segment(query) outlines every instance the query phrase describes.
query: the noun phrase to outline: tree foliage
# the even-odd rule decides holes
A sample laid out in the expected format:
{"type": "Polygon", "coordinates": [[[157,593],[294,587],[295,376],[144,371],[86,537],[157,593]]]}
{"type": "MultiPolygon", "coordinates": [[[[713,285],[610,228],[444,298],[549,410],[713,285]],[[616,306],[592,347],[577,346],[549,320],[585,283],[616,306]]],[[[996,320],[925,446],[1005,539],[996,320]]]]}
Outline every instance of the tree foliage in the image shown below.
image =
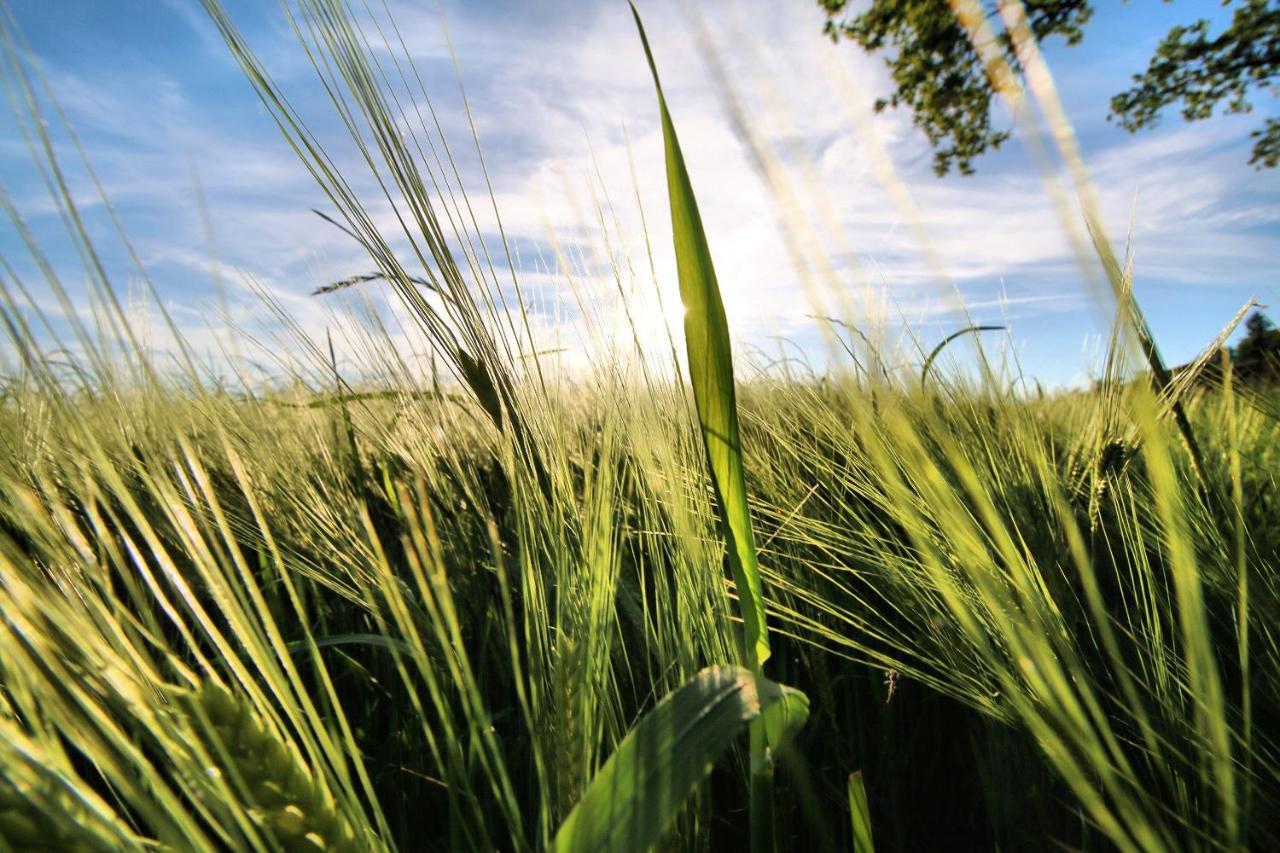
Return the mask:
{"type": "MultiPolygon", "coordinates": [[[[983,64],[946,0],[874,0],[865,12],[847,15],[848,0],[819,0],[829,16],[825,30],[833,39],[849,38],[871,53],[883,50],[896,88],[889,97],[876,100],[875,111],[906,105],[912,109],[915,124],[925,133],[935,150],[934,171],[943,176],[954,167],[964,174],[972,174],[972,159],[989,149],[997,148],[1010,137],[1009,131],[994,128],[991,118],[992,93],[983,64]]],[[[1085,0],[1027,0],[1028,23],[1038,40],[1062,35],[1070,45],[1079,41],[1092,11],[1085,0]]],[[[1010,63],[1018,67],[1007,33],[999,36],[1010,63]]]]}
{"type": "MultiPolygon", "coordinates": [[[[947,0],[874,0],[860,11],[851,11],[849,0],[817,0],[828,16],[824,31],[835,40],[850,39],[872,54],[882,51],[896,89],[874,104],[877,111],[906,105],[934,149],[934,170],[942,176],[954,169],[971,175],[975,158],[1007,141],[1011,132],[992,123],[991,108],[993,93],[983,64],[947,0]]],[[[1262,90],[1274,92],[1276,74],[1280,66],[1280,0],[1248,0],[1235,11],[1231,25],[1214,38],[1208,19],[1173,28],[1158,47],[1145,73],[1134,75],[1134,87],[1112,98],[1112,118],[1130,132],[1156,125],[1164,108],[1180,102],[1186,120],[1207,119],[1224,100],[1228,112],[1250,112],[1250,95],[1262,90]]],[[[1057,36],[1071,46],[1080,42],[1093,10],[1089,0],[1023,0],[1028,26],[1038,42],[1057,36]]],[[[1250,162],[1264,168],[1280,164],[1280,119],[1270,118],[1252,135],[1257,139],[1250,162]]],[[[993,26],[1005,57],[1014,70],[1021,69],[1008,32],[993,26]]],[[[999,22],[996,5],[984,3],[994,24],[999,22]]]]}
{"type": "MultiPolygon", "coordinates": [[[[1204,18],[1188,26],[1174,26],[1158,47],[1145,73],[1134,76],[1135,86],[1111,99],[1112,113],[1128,131],[1157,125],[1162,109],[1181,102],[1181,115],[1188,121],[1206,120],[1224,100],[1228,114],[1252,112],[1251,91],[1267,87],[1274,97],[1274,82],[1280,67],[1280,3],[1275,0],[1250,0],[1235,10],[1231,25],[1216,37],[1210,37],[1210,22],[1204,18]]],[[[1250,162],[1261,167],[1274,167],[1280,163],[1280,119],[1270,117],[1252,135],[1256,140],[1250,162]]]]}
{"type": "Polygon", "coordinates": [[[1280,330],[1275,327],[1268,317],[1260,312],[1255,312],[1245,322],[1246,334],[1232,351],[1234,370],[1243,382],[1280,382],[1280,330]]]}

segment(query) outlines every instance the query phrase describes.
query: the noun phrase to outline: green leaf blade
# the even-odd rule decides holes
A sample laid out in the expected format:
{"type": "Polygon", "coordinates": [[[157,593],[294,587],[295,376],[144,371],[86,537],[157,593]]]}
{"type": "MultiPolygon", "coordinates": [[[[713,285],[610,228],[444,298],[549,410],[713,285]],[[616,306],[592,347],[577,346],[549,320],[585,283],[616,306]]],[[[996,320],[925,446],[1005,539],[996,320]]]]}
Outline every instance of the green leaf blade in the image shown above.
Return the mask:
{"type": "Polygon", "coordinates": [[[684,325],[690,378],[706,453],[720,513],[720,520],[743,619],[746,653],[756,671],[770,655],[760,574],[746,494],[733,372],[732,351],[725,312],[702,222],[671,116],[665,102],[652,53],[642,24],[633,4],[632,8],[653,77],[661,113],[675,254],[682,301],[685,309],[684,325]]]}
{"type": "Polygon", "coordinates": [[[810,704],[806,694],[797,689],[763,679],[760,688],[762,696],[761,702],[763,709],[762,715],[767,741],[772,750],[789,743],[794,735],[803,727],[809,716],[810,704]]]}
{"type": "Polygon", "coordinates": [[[860,770],[848,776],[848,797],[852,824],[854,853],[874,853],[874,846],[872,837],[869,806],[864,780],[860,770]]]}
{"type": "Polygon", "coordinates": [[[921,381],[922,385],[926,384],[931,366],[945,347],[953,341],[965,335],[989,331],[1004,331],[1007,327],[1000,325],[969,325],[947,336],[930,352],[923,365],[921,373],[921,381]]]}
{"type": "Polygon", "coordinates": [[[756,679],[748,670],[736,667],[712,667],[702,671],[662,700],[634,727],[593,779],[590,786],[561,826],[551,848],[556,853],[645,850],[654,844],[677,814],[691,791],[707,774],[749,722],[760,715],[761,705],[756,679]]]}

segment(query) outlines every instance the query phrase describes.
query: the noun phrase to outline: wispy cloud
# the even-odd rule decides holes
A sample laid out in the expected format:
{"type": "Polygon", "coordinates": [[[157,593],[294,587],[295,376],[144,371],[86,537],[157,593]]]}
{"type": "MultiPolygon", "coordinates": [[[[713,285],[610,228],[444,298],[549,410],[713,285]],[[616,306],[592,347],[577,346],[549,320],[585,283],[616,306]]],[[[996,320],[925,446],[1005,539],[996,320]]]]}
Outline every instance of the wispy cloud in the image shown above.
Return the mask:
{"type": "MultiPolygon", "coordinates": [[[[979,163],[978,177],[937,180],[929,170],[929,149],[903,112],[888,111],[860,126],[849,120],[889,86],[878,61],[822,39],[820,13],[807,5],[751,1],[725,10],[710,37],[759,143],[781,164],[796,196],[794,209],[770,187],[735,129],[680,3],[646,3],[645,13],[705,220],[733,328],[746,342],[813,333],[812,315],[833,310],[806,299],[805,276],[839,289],[847,306],[885,305],[885,295],[909,317],[934,321],[950,316],[950,287],[959,287],[975,314],[1004,313],[1022,325],[1057,324],[1069,313],[1076,336],[1089,328],[1076,264],[1037,171],[1015,145],[979,163]],[[867,134],[878,136],[922,215],[912,228],[874,170],[867,134]],[[798,223],[824,262],[798,271],[785,234],[798,223]],[[917,239],[922,230],[950,280],[942,280],[917,239]]],[[[470,115],[464,107],[439,17],[421,4],[393,4],[400,34],[423,75],[488,245],[496,251],[498,226],[469,133],[474,121],[506,237],[522,253],[521,274],[546,341],[564,340],[555,320],[595,316],[604,329],[621,336],[618,278],[648,326],[679,319],[666,211],[662,147],[654,99],[629,13],[623,4],[599,2],[503,6],[446,2],[443,16],[465,83],[470,115]]],[[[194,336],[217,298],[210,269],[210,243],[196,199],[203,196],[215,246],[239,313],[254,311],[241,277],[252,275],[317,335],[336,321],[309,293],[318,284],[368,270],[357,245],[307,211],[325,201],[256,103],[208,23],[188,4],[164,0],[173,39],[189,46],[191,62],[175,64],[171,52],[146,62],[148,44],[120,45],[138,60],[117,68],[106,55],[91,65],[42,54],[41,65],[85,143],[165,299],[194,336]]],[[[1132,209],[1139,291],[1165,301],[1222,290],[1223,304],[1245,287],[1277,295],[1272,270],[1279,232],[1276,175],[1255,173],[1244,165],[1249,123],[1233,120],[1170,127],[1132,138],[1087,115],[1077,117],[1114,239],[1123,243],[1132,209]]],[[[379,199],[282,21],[254,9],[245,26],[278,78],[390,232],[396,227],[388,202],[379,199]]],[[[0,131],[0,170],[26,213],[44,233],[56,225],[54,210],[22,172],[13,134],[0,131]]],[[[1073,84],[1097,86],[1098,69],[1064,65],[1057,81],[1070,102],[1073,84]]],[[[1206,333],[1188,321],[1165,329],[1189,342],[1206,333]]],[[[81,181],[76,196],[92,207],[92,196],[81,181]]],[[[406,131],[419,127],[409,101],[406,131]]]]}

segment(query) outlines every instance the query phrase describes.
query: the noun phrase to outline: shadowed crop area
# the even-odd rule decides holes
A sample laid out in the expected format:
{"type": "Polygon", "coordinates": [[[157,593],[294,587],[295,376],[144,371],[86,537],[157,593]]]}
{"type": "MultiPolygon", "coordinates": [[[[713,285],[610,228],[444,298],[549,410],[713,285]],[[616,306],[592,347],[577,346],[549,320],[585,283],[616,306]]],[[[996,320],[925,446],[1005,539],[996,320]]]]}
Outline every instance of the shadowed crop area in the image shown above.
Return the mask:
{"type": "MultiPolygon", "coordinates": [[[[680,116],[664,97],[664,50],[632,8],[661,132],[665,219],[645,235],[647,253],[670,255],[681,308],[660,332],[634,319],[644,274],[614,262],[620,326],[584,308],[580,320],[608,356],[569,370],[548,349],[507,233],[477,224],[498,201],[485,184],[465,188],[455,157],[480,140],[447,138],[389,6],[290,0],[279,14],[338,122],[320,134],[218,0],[201,2],[225,49],[330,207],[316,225],[358,245],[370,269],[315,290],[357,320],[341,338],[311,334],[263,287],[262,304],[295,342],[269,378],[211,370],[155,293],[140,258],[130,282],[110,272],[99,247],[129,243],[123,227],[88,227],[80,211],[111,200],[73,193],[63,174],[84,157],[10,14],[1,14],[6,87],[33,161],[79,260],[74,282],[54,267],[7,191],[0,202],[31,266],[0,256],[0,311],[8,369],[0,389],[0,850],[740,850],[1280,850],[1280,336],[1251,299],[1186,365],[1169,365],[1134,293],[1132,256],[1113,242],[1021,3],[941,3],[991,87],[1055,166],[1045,176],[1086,274],[1080,284],[1110,327],[1099,369],[1086,385],[1045,387],[1023,372],[1002,326],[972,318],[940,335],[899,334],[819,310],[829,360],[747,357],[734,340],[680,116]],[[149,291],[169,345],[154,345],[124,293],[149,291]]],[[[244,334],[245,350],[274,348],[244,334]]]]}

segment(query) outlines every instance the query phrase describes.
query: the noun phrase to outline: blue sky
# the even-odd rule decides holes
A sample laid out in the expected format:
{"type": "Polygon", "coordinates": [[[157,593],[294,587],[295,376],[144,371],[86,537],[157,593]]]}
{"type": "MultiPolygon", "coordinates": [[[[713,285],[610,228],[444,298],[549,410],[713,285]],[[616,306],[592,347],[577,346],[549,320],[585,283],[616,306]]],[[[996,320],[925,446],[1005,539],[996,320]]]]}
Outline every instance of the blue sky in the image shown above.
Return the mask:
{"type": "MultiPolygon", "coordinates": [[[[929,148],[903,111],[871,116],[867,105],[889,89],[881,62],[825,40],[817,3],[728,3],[704,22],[755,140],[776,168],[773,185],[758,170],[693,37],[693,4],[652,0],[642,3],[711,241],[731,324],[743,351],[799,348],[820,365],[826,351],[809,315],[840,312],[861,325],[907,317],[926,347],[961,323],[948,297],[954,284],[979,322],[1008,322],[1023,369],[1049,383],[1075,382],[1096,361],[1102,324],[1036,169],[1018,140],[977,162],[977,176],[935,178],[929,148]],[[914,229],[875,166],[876,139],[892,167],[891,185],[910,194],[921,216],[914,229]],[[805,248],[800,269],[781,236],[789,229],[805,248]],[[927,262],[920,233],[944,270],[927,262]]],[[[226,339],[220,316],[268,335],[277,328],[248,283],[264,290],[311,335],[345,323],[333,302],[308,296],[314,286],[372,268],[350,241],[308,211],[327,204],[243,79],[196,0],[9,0],[32,57],[71,121],[164,302],[195,347],[211,354],[226,339]]],[[[661,142],[652,92],[625,2],[516,2],[442,3],[506,233],[520,252],[519,271],[544,340],[580,349],[579,363],[598,356],[602,341],[621,336],[607,256],[633,260],[644,337],[660,338],[636,196],[654,241],[656,273],[672,319],[675,288],[665,209],[661,142]],[[571,331],[584,311],[596,320],[594,335],[571,331]],[[592,206],[609,202],[606,243],[592,206]]],[[[1136,292],[1171,363],[1191,358],[1252,294],[1280,313],[1280,171],[1248,167],[1249,131],[1277,109],[1275,98],[1256,97],[1254,114],[1187,124],[1171,113],[1157,130],[1130,136],[1105,120],[1109,98],[1140,70],[1169,26],[1205,15],[1224,23],[1229,15],[1216,2],[1101,2],[1081,47],[1046,46],[1049,62],[1101,196],[1110,232],[1122,247],[1133,214],[1136,292]]],[[[277,4],[239,0],[226,4],[277,80],[363,191],[371,190],[277,4]]],[[[433,2],[392,3],[473,195],[483,188],[454,72],[433,2]]],[[[18,122],[0,122],[0,181],[75,298],[84,293],[76,257],[27,153],[18,122]]],[[[119,292],[137,292],[137,280],[83,171],[68,165],[68,177],[119,292]]],[[[0,252],[55,320],[58,314],[14,228],[0,225],[0,252]]],[[[496,224],[482,211],[480,226],[492,243],[496,224]]],[[[59,136],[59,155],[73,161],[66,137],[59,136]]],[[[391,212],[371,196],[374,213],[391,212]]]]}

